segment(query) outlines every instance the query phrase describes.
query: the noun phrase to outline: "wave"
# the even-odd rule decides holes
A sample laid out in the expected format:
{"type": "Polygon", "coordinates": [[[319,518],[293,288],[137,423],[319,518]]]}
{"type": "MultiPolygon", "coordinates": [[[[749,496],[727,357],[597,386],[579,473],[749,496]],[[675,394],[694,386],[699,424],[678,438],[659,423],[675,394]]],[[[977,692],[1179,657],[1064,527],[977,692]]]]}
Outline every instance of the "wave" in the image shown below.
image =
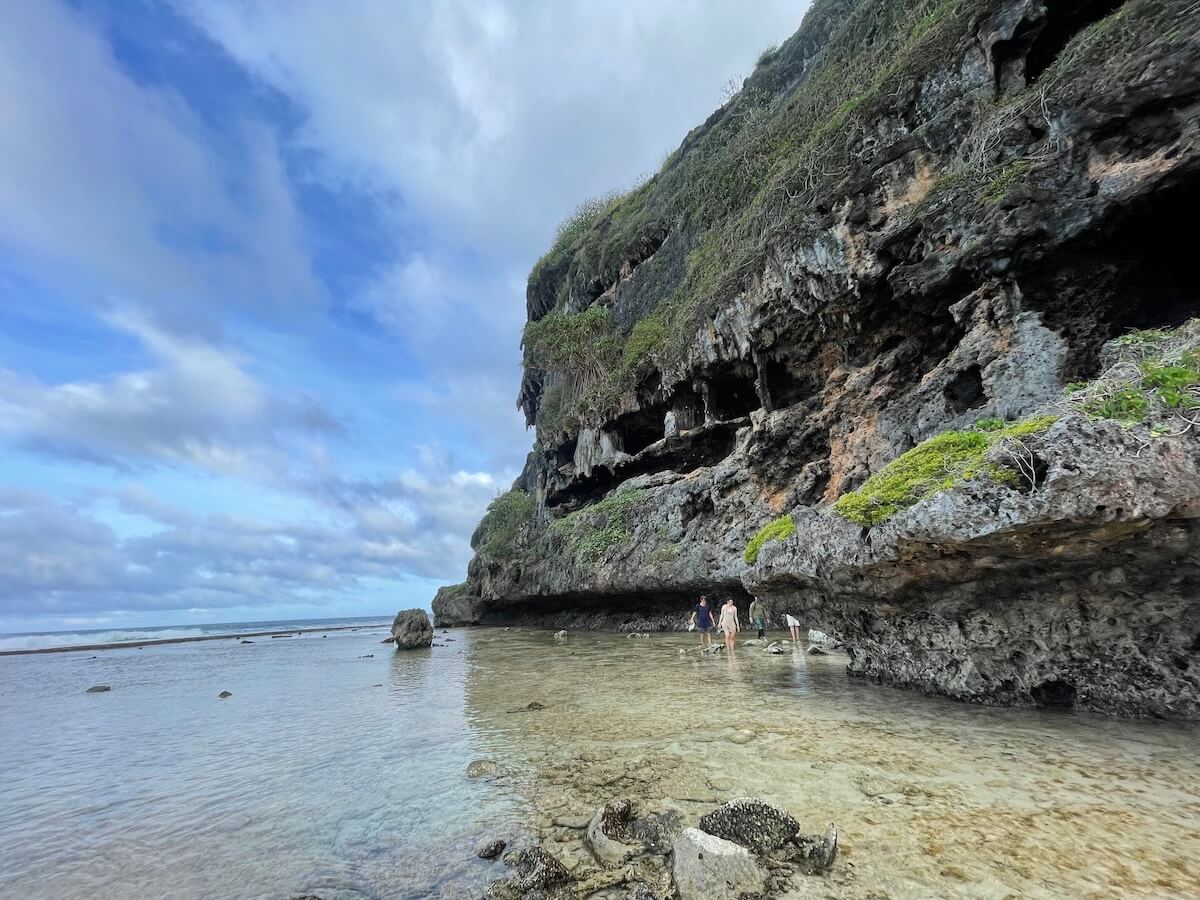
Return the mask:
{"type": "Polygon", "coordinates": [[[42,649],[80,645],[119,643],[194,637],[201,637],[211,633],[199,628],[166,628],[146,630],[121,630],[9,635],[0,636],[0,651],[42,649]]]}

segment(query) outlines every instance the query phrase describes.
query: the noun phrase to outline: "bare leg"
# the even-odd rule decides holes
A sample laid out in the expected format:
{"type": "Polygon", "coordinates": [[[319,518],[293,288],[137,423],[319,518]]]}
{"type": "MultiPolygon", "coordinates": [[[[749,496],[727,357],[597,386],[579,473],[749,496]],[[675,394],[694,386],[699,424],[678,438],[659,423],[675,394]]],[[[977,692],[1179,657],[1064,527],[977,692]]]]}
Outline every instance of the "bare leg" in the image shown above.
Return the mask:
{"type": "Polygon", "coordinates": [[[735,634],[727,630],[725,633],[725,641],[727,649],[731,651],[735,648],[735,634]]]}
{"type": "Polygon", "coordinates": [[[793,643],[798,643],[800,638],[799,637],[799,627],[795,625],[791,625],[791,631],[792,639],[793,643]]]}

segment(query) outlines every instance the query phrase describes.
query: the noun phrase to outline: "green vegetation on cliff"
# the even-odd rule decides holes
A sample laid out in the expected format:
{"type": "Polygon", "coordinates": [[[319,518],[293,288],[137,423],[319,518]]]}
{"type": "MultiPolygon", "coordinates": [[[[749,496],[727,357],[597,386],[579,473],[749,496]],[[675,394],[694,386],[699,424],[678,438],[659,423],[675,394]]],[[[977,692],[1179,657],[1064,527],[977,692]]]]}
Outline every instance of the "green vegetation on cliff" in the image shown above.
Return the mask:
{"type": "Polygon", "coordinates": [[[1151,329],[1127,334],[1112,343],[1114,359],[1106,371],[1093,381],[1068,386],[1068,401],[1071,406],[1093,417],[1111,419],[1130,425],[1156,420],[1177,419],[1182,427],[1192,427],[1189,415],[1200,408],[1200,320],[1193,319],[1176,329],[1151,329]]]}
{"type": "Polygon", "coordinates": [[[522,529],[531,522],[534,505],[532,495],[522,490],[514,489],[497,496],[490,503],[483,517],[472,536],[471,547],[480,553],[499,559],[508,558],[513,554],[515,541],[522,529]]]}
{"type": "Polygon", "coordinates": [[[746,563],[753,565],[757,560],[763,546],[769,541],[782,541],[793,535],[796,529],[791,515],[784,515],[762,527],[751,539],[745,548],[743,556],[746,563]]]}
{"type": "Polygon", "coordinates": [[[565,537],[572,551],[586,564],[594,564],[614,550],[629,543],[632,537],[633,515],[646,494],[643,490],[623,489],[586,508],[573,512],[551,524],[551,532],[565,537]]]}
{"type": "Polygon", "coordinates": [[[901,510],[965,481],[981,477],[1007,482],[1017,482],[1018,476],[1012,468],[988,462],[985,457],[989,450],[1005,441],[1015,440],[1044,431],[1057,421],[1057,416],[1044,416],[997,428],[994,420],[984,420],[974,428],[963,431],[949,431],[928,439],[894,460],[873,476],[858,490],[843,495],[834,505],[835,511],[854,522],[869,527],[885,522],[901,510]]]}

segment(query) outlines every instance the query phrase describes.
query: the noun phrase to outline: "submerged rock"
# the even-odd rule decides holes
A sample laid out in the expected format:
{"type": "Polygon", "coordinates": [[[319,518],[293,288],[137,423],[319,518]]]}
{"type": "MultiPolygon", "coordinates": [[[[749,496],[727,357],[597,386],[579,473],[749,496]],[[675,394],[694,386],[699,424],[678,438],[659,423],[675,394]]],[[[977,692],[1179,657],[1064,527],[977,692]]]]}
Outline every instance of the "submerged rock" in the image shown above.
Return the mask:
{"type": "Polygon", "coordinates": [[[433,628],[425,611],[421,609],[410,609],[399,612],[394,619],[391,630],[396,649],[403,650],[426,648],[432,646],[433,636],[433,628]]]}
{"type": "Polygon", "coordinates": [[[95,693],[108,692],[112,690],[111,686],[102,684],[100,685],[95,685],[86,689],[85,693],[95,693]]]}
{"type": "Polygon", "coordinates": [[[567,639],[568,633],[566,630],[560,630],[554,634],[554,640],[559,642],[563,642],[567,639]]]}
{"type": "Polygon", "coordinates": [[[379,642],[382,644],[391,644],[395,642],[395,637],[386,637],[379,642]]]}
{"type": "Polygon", "coordinates": [[[476,855],[482,859],[491,860],[500,856],[504,851],[507,845],[506,841],[502,839],[496,839],[484,843],[479,846],[476,851],[476,855]]]}
{"type": "Polygon", "coordinates": [[[466,778],[471,779],[489,778],[500,774],[503,770],[502,766],[493,760],[487,759],[477,759],[468,764],[466,771],[466,778]]]}
{"type": "Polygon", "coordinates": [[[809,647],[807,651],[808,655],[820,656],[821,655],[828,655],[828,650],[819,645],[814,645],[809,647]]]}
{"type": "Polygon", "coordinates": [[[767,888],[767,873],[751,853],[744,847],[694,828],[688,828],[675,838],[672,850],[672,873],[680,900],[743,900],[748,896],[760,897],[767,888]]]}
{"type": "Polygon", "coordinates": [[[227,690],[222,690],[218,695],[218,699],[226,699],[233,696],[231,692],[227,690]]]}
{"type": "Polygon", "coordinates": [[[738,844],[760,854],[780,847],[793,838],[799,831],[799,824],[791,815],[779,808],[760,800],[749,798],[738,798],[730,801],[700,819],[699,826],[702,831],[715,836],[738,844]]]}
{"type": "Polygon", "coordinates": [[[571,879],[570,873],[559,860],[540,847],[533,847],[510,851],[503,856],[503,863],[514,872],[507,878],[490,884],[485,896],[490,900],[525,900],[529,897],[546,895],[534,894],[567,884],[571,879]]]}

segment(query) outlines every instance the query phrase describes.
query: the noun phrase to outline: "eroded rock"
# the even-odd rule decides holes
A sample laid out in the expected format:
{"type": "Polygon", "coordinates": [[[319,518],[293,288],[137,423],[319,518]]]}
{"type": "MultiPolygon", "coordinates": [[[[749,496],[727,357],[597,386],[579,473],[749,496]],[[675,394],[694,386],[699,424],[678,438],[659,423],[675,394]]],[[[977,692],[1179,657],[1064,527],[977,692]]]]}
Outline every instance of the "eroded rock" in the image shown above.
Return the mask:
{"type": "Polygon", "coordinates": [[[694,828],[688,828],[675,838],[673,845],[672,875],[681,900],[743,900],[748,896],[761,896],[767,887],[767,872],[745,847],[694,828]]]}
{"type": "Polygon", "coordinates": [[[410,609],[399,612],[394,619],[391,630],[396,650],[408,650],[431,647],[433,640],[433,628],[427,613],[421,609],[410,609]]]}
{"type": "Polygon", "coordinates": [[[741,845],[759,854],[778,848],[792,839],[799,831],[799,825],[791,815],[777,807],[760,800],[749,798],[738,798],[730,801],[699,819],[699,828],[704,832],[741,845]]]}

